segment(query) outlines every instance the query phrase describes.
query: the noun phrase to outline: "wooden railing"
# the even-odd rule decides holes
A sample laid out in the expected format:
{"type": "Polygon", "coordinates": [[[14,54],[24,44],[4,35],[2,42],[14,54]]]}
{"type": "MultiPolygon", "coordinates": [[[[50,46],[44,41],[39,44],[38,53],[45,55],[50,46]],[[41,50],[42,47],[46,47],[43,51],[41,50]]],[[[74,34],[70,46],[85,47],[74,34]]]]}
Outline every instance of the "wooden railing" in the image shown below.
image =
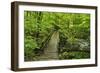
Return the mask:
{"type": "Polygon", "coordinates": [[[50,33],[45,40],[46,41],[43,41],[41,46],[40,49],[45,50],[44,48],[46,48],[48,43],[49,43],[49,41],[54,31],[50,32],[50,33]]]}

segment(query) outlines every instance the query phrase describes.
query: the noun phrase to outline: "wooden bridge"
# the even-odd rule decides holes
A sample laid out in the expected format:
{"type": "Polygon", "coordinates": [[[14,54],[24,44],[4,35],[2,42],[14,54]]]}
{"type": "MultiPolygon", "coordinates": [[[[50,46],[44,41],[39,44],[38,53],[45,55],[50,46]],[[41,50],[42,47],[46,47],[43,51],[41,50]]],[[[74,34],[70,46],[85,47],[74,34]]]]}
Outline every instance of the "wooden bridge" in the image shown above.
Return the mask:
{"type": "Polygon", "coordinates": [[[43,54],[39,57],[41,61],[42,60],[53,60],[58,59],[58,50],[59,36],[59,31],[53,31],[48,37],[46,40],[47,41],[43,41],[46,43],[43,43],[41,49],[45,49],[44,50],[43,54]]]}

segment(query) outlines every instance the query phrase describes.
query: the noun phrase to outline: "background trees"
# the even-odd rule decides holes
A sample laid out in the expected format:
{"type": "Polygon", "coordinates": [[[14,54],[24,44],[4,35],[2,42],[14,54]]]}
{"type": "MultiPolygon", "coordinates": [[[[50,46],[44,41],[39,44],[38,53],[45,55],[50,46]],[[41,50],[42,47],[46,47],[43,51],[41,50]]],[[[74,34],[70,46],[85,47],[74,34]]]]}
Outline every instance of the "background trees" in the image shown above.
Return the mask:
{"type": "Polygon", "coordinates": [[[44,49],[42,48],[41,50],[41,46],[43,46],[43,42],[45,42],[45,41],[50,35],[53,31],[54,29],[55,31],[55,26],[57,27],[56,29],[59,28],[59,34],[60,38],[59,38],[60,40],[58,48],[59,50],[59,59],[78,59],[89,58],[90,56],[90,16],[89,14],[75,13],[67,13],[55,12],[57,13],[53,12],[42,12],[32,11],[34,12],[30,11],[25,11],[24,14],[24,29],[25,27],[24,32],[25,36],[23,37],[25,38],[24,42],[25,46],[24,44],[25,50],[25,60],[28,61],[38,60],[38,55],[42,54],[42,53],[44,49]]]}

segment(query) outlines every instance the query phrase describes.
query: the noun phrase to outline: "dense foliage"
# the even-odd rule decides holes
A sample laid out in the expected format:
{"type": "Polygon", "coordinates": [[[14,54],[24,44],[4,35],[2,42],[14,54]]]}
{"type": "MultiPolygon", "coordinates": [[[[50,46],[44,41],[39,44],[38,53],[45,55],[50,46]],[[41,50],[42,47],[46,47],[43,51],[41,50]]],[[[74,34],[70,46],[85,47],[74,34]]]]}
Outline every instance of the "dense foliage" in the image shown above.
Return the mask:
{"type": "Polygon", "coordinates": [[[24,44],[25,50],[25,61],[28,61],[39,60],[37,59],[39,55],[41,55],[44,49],[42,47],[42,49],[40,48],[44,45],[43,44],[53,31],[53,30],[58,29],[59,33],[59,37],[60,41],[58,47],[59,53],[58,51],[59,57],[59,59],[81,59],[90,58],[90,16],[89,14],[75,13],[69,13],[53,12],[45,12],[29,11],[25,11],[24,14],[24,33],[25,35],[24,40],[25,38],[24,42],[25,46],[24,44]]]}

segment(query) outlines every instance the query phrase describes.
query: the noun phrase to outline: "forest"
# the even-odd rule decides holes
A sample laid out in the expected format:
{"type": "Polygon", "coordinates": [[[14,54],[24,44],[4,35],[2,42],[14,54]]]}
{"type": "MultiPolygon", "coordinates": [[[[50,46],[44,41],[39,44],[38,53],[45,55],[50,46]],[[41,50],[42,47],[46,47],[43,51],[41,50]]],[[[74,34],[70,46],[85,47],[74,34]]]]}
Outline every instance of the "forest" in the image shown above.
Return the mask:
{"type": "Polygon", "coordinates": [[[46,60],[50,60],[52,59],[57,60],[55,59],[60,60],[77,59],[85,59],[90,58],[90,14],[79,13],[55,12],[36,11],[35,11],[24,11],[24,60],[27,61],[33,61],[46,60]],[[41,56],[43,57],[45,58],[41,58],[41,56]],[[44,54],[45,52],[46,54],[44,54]],[[42,55],[46,55],[44,56],[42,55]],[[46,56],[47,54],[48,56],[46,56]],[[52,57],[49,57],[50,56],[52,57]],[[54,56],[56,57],[53,57],[54,56]]]}

